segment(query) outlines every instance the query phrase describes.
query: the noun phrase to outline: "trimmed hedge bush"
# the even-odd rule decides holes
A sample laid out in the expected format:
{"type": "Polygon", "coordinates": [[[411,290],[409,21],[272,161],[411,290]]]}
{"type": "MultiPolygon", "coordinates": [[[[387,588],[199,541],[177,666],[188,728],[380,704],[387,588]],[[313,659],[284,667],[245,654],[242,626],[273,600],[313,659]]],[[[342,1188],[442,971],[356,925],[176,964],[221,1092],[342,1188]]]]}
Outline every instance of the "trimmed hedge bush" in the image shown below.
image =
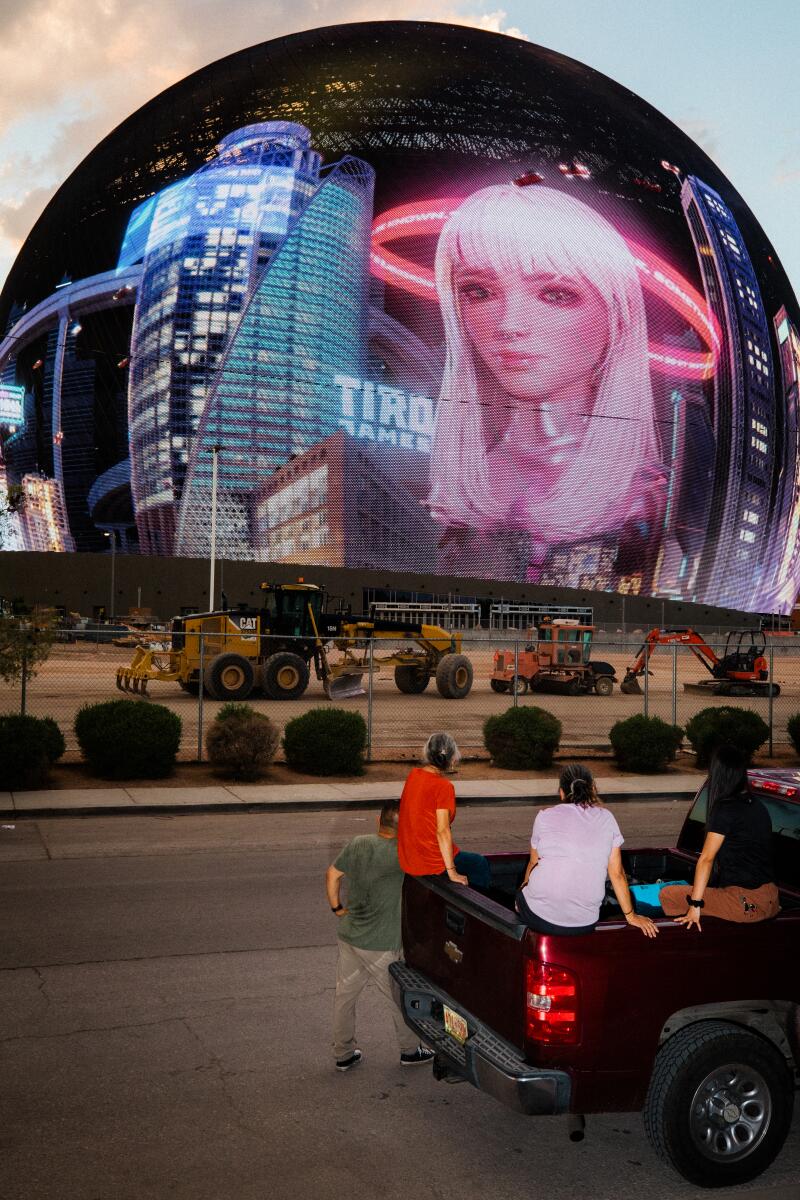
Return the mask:
{"type": "Polygon", "coordinates": [[[163,778],[172,772],[180,742],[182,723],[180,718],[165,706],[142,700],[119,699],[85,706],[80,709],[75,720],[75,732],[83,755],[93,773],[103,778],[116,779],[163,778]]]}
{"type": "Polygon", "coordinates": [[[611,729],[609,736],[616,761],[623,770],[650,773],[662,772],[675,757],[684,736],[682,727],[670,725],[658,717],[639,714],[617,722],[611,729]]]}
{"type": "Polygon", "coordinates": [[[206,747],[209,760],[217,773],[225,777],[245,781],[254,781],[262,776],[275,756],[280,740],[279,730],[268,717],[255,711],[250,705],[232,702],[221,708],[206,734],[206,747]]]}
{"type": "Polygon", "coordinates": [[[729,706],[703,708],[687,722],[686,735],[697,754],[697,766],[707,766],[716,748],[724,742],[737,747],[749,762],[757,749],[767,741],[769,734],[769,727],[759,714],[752,710],[729,706]]]}
{"type": "Polygon", "coordinates": [[[796,752],[800,755],[800,712],[790,717],[787,723],[787,731],[796,752]]]}
{"type": "Polygon", "coordinates": [[[494,763],[501,768],[513,770],[544,769],[552,765],[554,755],[559,746],[562,729],[561,723],[551,712],[536,706],[511,707],[503,713],[486,719],[483,729],[484,744],[494,763]]]}
{"type": "Polygon", "coordinates": [[[289,722],[285,728],[282,743],[288,765],[296,770],[315,775],[357,775],[363,772],[367,727],[363,717],[358,713],[335,707],[313,709],[289,722]]]}
{"type": "Polygon", "coordinates": [[[0,789],[16,790],[35,789],[47,784],[51,765],[65,752],[65,741],[59,728],[53,718],[37,718],[32,716],[8,714],[0,717],[0,789]]]}

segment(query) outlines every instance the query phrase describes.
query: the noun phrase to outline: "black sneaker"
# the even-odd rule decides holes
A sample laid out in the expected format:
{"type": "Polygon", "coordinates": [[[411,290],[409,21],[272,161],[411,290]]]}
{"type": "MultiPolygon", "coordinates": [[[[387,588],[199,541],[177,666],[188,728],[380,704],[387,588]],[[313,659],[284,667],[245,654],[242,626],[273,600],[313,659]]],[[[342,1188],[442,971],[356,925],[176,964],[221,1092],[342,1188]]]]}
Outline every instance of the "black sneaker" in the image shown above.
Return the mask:
{"type": "Polygon", "coordinates": [[[401,1053],[400,1060],[402,1066],[422,1064],[431,1062],[435,1056],[433,1051],[419,1044],[415,1051],[408,1053],[401,1053]]]}
{"type": "Polygon", "coordinates": [[[355,1049],[351,1055],[344,1059],[336,1061],[336,1070],[342,1072],[346,1072],[359,1064],[363,1058],[362,1053],[359,1049],[355,1049]]]}

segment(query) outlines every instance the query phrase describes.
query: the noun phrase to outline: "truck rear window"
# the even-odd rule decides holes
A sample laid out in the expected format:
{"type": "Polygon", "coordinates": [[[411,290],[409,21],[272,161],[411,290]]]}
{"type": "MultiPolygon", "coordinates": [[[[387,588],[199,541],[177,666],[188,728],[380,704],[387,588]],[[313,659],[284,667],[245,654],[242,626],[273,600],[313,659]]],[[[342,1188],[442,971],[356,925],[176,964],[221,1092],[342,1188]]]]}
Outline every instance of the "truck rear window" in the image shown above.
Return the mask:
{"type": "MultiPolygon", "coordinates": [[[[755,792],[770,814],[773,833],[773,856],[778,886],[800,888],[800,805],[792,801],[755,792]]],[[[681,849],[697,853],[701,850],[705,835],[705,823],[707,815],[708,790],[705,784],[699,791],[682,830],[679,845],[681,849]]]]}

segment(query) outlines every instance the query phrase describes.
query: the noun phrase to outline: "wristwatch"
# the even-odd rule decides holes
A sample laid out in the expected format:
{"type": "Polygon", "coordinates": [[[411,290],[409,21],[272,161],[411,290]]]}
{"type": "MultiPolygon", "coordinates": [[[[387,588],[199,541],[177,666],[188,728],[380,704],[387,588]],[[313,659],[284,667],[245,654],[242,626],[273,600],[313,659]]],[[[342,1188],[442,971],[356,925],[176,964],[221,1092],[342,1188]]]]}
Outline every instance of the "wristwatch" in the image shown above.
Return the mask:
{"type": "Polygon", "coordinates": [[[344,906],[340,903],[335,907],[331,906],[331,910],[333,913],[337,913],[341,911],[342,910],[344,906]]]}
{"type": "Polygon", "coordinates": [[[686,898],[686,902],[691,906],[700,909],[704,908],[704,899],[692,899],[691,895],[687,893],[686,898]]]}

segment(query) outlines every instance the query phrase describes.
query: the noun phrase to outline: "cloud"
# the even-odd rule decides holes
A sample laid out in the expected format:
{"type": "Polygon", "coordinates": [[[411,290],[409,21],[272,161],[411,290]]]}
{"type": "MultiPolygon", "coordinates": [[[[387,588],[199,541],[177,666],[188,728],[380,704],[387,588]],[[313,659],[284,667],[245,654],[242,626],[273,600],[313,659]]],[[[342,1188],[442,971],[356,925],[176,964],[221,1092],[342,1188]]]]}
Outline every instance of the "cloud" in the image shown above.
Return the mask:
{"type": "Polygon", "coordinates": [[[402,19],[452,22],[524,38],[518,28],[506,28],[506,11],[469,12],[458,0],[261,0],[164,0],[158,5],[149,0],[5,0],[0,9],[0,179],[0,280],[5,276],[13,256],[51,195],[95,145],[141,105],[190,73],[226,55],[262,41],[319,26],[356,21],[402,19]]]}

